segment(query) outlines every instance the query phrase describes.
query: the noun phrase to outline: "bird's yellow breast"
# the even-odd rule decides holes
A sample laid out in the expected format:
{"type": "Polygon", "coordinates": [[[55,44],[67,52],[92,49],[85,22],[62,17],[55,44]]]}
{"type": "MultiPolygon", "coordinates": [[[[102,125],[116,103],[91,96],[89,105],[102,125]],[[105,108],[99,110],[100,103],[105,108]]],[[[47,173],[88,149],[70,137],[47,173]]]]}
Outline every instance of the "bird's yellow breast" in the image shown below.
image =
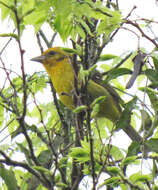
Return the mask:
{"type": "Polygon", "coordinates": [[[74,85],[74,74],[73,69],[70,62],[68,58],[66,58],[59,62],[57,62],[51,65],[49,64],[44,64],[45,67],[52,81],[53,85],[56,90],[57,94],[58,94],[60,99],[64,105],[65,105],[69,108],[74,108],[73,106],[73,102],[72,98],[74,85]]]}

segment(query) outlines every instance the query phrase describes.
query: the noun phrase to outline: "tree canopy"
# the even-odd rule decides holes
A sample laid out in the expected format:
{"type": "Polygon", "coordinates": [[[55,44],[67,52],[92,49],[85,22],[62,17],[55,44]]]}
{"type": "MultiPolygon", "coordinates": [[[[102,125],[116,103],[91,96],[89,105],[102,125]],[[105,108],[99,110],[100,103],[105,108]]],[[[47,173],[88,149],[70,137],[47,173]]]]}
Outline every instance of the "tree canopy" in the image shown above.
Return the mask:
{"type": "MultiPolygon", "coordinates": [[[[8,25],[8,31],[4,33],[1,27],[0,32],[0,38],[2,45],[0,51],[0,73],[1,77],[0,88],[0,130],[1,134],[0,143],[0,166],[1,188],[5,190],[49,190],[106,189],[157,190],[158,186],[157,172],[158,168],[158,104],[158,52],[157,29],[158,21],[154,18],[139,17],[134,14],[138,7],[133,6],[126,15],[120,8],[121,0],[0,0],[0,5],[2,26],[8,25]],[[46,72],[36,70],[35,64],[24,57],[30,55],[36,56],[37,51],[42,52],[51,47],[62,45],[64,51],[72,56],[73,67],[75,75],[80,77],[82,84],[76,80],[74,86],[74,99],[75,109],[70,110],[62,104],[46,72]],[[85,99],[87,91],[87,84],[90,79],[103,80],[104,85],[109,84],[116,90],[120,97],[120,103],[122,110],[120,118],[115,124],[104,118],[94,119],[98,106],[102,101],[102,97],[95,99],[90,110],[85,101],[78,102],[78,98],[85,99]],[[117,38],[124,30],[135,42],[135,49],[131,48],[130,43],[126,42],[127,50],[118,54],[112,51],[108,52],[109,45],[114,44],[117,38]],[[125,129],[129,124],[135,129],[135,133],[125,129]],[[29,41],[28,49],[24,44],[29,41]],[[28,38],[31,32],[34,38],[28,38]],[[150,44],[149,48],[143,43],[150,44]],[[33,48],[35,42],[37,50],[33,48]],[[121,131],[126,131],[127,135],[121,131]],[[12,60],[11,64],[8,59],[12,60]]],[[[156,1],[152,0],[153,6],[158,9],[156,1]]],[[[122,42],[116,48],[121,48],[122,42]]]]}

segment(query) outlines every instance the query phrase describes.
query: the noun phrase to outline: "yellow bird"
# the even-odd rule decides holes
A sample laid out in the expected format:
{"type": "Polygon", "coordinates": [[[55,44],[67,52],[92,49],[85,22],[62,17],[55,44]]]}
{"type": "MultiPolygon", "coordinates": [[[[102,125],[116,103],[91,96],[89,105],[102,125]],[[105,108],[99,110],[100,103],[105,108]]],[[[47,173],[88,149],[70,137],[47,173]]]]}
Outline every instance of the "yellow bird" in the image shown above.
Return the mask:
{"type": "MultiPolygon", "coordinates": [[[[62,103],[67,107],[71,109],[75,108],[73,103],[74,81],[74,71],[73,69],[70,55],[59,47],[53,47],[55,48],[50,48],[43,53],[42,55],[31,59],[32,61],[36,61],[42,63],[50,77],[54,87],[62,103]]],[[[121,115],[121,109],[119,105],[119,101],[117,95],[117,94],[110,86],[103,84],[99,81],[99,82],[91,80],[88,81],[87,91],[89,95],[91,102],[92,102],[97,98],[101,96],[105,96],[105,97],[104,101],[99,104],[99,110],[96,116],[97,117],[104,117],[110,120],[114,123],[116,123],[119,119],[121,115]]],[[[131,139],[137,141],[141,141],[141,137],[139,135],[134,129],[134,128],[130,126],[126,126],[128,127],[123,129],[131,139]]]]}

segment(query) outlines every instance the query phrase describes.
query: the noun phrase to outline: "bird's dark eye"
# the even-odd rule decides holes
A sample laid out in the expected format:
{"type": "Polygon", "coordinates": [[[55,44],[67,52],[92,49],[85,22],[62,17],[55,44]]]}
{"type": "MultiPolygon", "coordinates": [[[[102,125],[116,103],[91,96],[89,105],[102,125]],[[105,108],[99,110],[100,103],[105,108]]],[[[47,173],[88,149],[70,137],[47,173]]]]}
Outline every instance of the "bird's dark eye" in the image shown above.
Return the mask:
{"type": "Polygon", "coordinates": [[[52,55],[51,56],[56,54],[58,53],[54,51],[50,51],[48,54],[48,55],[52,55]]]}

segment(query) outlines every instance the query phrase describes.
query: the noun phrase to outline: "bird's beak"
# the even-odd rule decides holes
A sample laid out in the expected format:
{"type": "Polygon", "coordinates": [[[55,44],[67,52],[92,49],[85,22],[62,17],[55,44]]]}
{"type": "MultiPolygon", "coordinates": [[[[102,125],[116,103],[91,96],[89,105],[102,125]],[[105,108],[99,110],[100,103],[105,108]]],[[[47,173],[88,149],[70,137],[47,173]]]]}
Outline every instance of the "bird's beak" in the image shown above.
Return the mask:
{"type": "Polygon", "coordinates": [[[34,61],[42,63],[43,61],[44,59],[45,61],[46,56],[44,55],[40,55],[42,56],[35,57],[30,60],[33,61],[34,61]]]}

